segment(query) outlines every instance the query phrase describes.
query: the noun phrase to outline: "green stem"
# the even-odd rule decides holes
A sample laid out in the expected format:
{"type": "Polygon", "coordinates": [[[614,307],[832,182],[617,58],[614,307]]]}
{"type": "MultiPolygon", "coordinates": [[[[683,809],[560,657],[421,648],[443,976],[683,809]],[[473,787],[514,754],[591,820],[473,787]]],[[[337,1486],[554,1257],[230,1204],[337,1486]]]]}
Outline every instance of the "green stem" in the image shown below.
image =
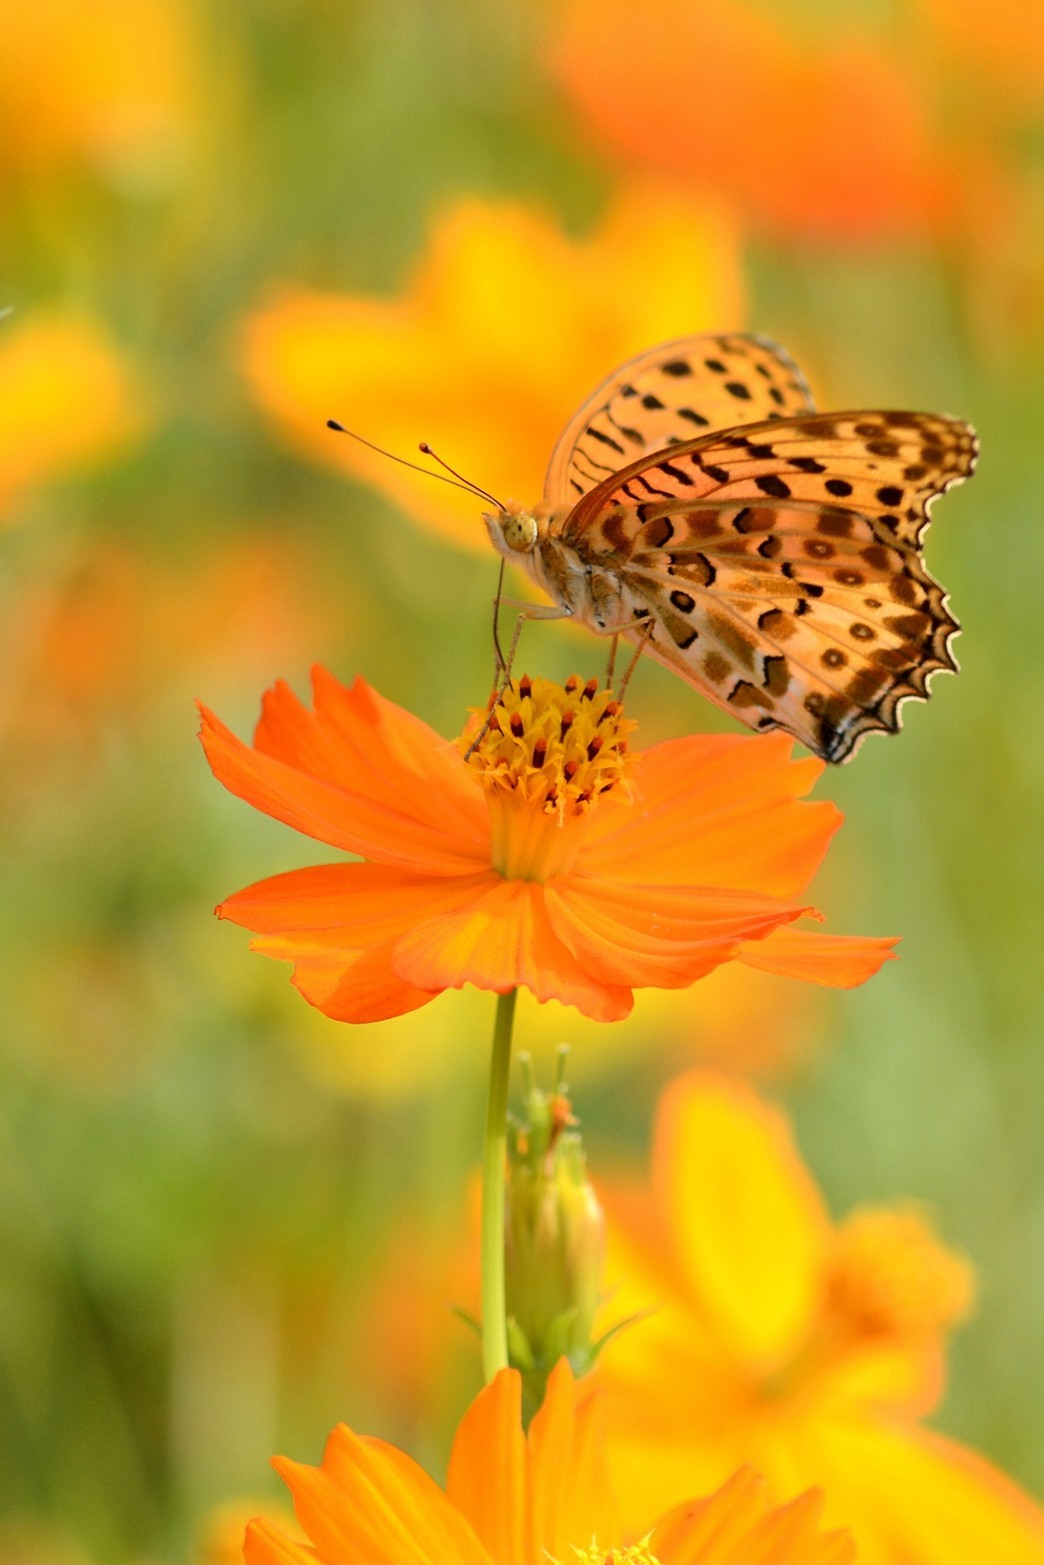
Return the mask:
{"type": "Polygon", "coordinates": [[[482,1344],[484,1378],[487,1383],[508,1363],[505,1282],[505,1173],[508,1090],[516,990],[498,997],[494,1027],[482,1179],[481,1266],[482,1344]]]}

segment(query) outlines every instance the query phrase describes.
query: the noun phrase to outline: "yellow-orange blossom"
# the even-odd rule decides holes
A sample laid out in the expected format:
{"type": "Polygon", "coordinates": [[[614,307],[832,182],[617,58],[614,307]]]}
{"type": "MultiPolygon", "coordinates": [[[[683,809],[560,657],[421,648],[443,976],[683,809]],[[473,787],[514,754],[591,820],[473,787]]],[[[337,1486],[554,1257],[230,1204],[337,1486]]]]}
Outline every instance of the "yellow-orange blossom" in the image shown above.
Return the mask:
{"type": "Polygon", "coordinates": [[[863,1565],[1035,1565],[1044,1560],[1044,1513],[979,1455],[921,1425],[942,1392],[945,1333],[970,1307],[973,1280],[966,1260],[942,1246],[915,1207],[863,1208],[834,1226],[782,1118],[743,1086],[708,1073],[691,1073],[669,1087],[659,1109],[653,1148],[653,1191],[602,1190],[608,1218],[611,1321],[643,1311],[642,1323],[619,1336],[599,1361],[617,1488],[626,1521],[654,1514],[696,1488],[711,1488],[746,1461],[763,1473],[776,1501],[813,1483],[824,1489],[827,1520],[851,1528],[863,1565]]]}
{"type": "Polygon", "coordinates": [[[894,940],[833,937],[789,928],[809,908],[797,899],[818,866],[842,817],[832,804],[799,802],[823,768],[815,759],[790,760],[791,741],[782,736],[692,736],[631,753],[620,705],[593,681],[559,686],[525,677],[509,687],[488,730],[467,761],[461,750],[358,679],[349,689],[316,667],[312,712],[281,682],[267,693],[252,749],[203,709],[202,740],[215,775],[233,792],[298,830],[365,859],[298,870],[256,884],[222,902],[218,914],[259,932],[254,948],[295,965],[294,982],[306,999],[336,1020],[373,1021],[420,1007],[444,989],[469,984],[500,993],[525,985],[541,1000],[561,999],[600,1021],[627,1015],[635,987],[683,988],[730,959],[815,982],[845,986],[861,983],[887,959],[894,940]]]}

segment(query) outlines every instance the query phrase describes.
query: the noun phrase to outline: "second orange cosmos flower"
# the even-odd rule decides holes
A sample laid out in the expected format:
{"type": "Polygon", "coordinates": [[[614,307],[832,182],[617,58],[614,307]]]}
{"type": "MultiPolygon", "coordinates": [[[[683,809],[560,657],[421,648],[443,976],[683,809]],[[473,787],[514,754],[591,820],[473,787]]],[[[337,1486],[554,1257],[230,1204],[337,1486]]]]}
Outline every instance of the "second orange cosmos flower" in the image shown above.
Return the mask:
{"type": "Polygon", "coordinates": [[[298,870],[257,883],[222,902],[217,913],[257,932],[254,949],[295,964],[294,983],[305,998],[331,1018],[362,1023],[402,1014],[465,982],[501,994],[521,985],[606,1022],[628,1014],[636,987],[684,988],[729,959],[815,982],[850,988],[871,976],[888,957],[895,940],[831,937],[790,927],[809,907],[797,901],[819,864],[842,816],[830,802],[800,802],[823,768],[816,759],[791,760],[788,738],[704,735],[670,741],[633,754],[628,748],[629,722],[611,693],[573,678],[563,687],[524,677],[508,686],[489,726],[465,756],[481,725],[475,718],[459,743],[447,741],[360,680],[346,687],[317,666],[311,712],[282,681],[267,693],[251,748],[203,708],[202,740],[215,775],[228,789],[278,820],[363,859],[298,870]]]}

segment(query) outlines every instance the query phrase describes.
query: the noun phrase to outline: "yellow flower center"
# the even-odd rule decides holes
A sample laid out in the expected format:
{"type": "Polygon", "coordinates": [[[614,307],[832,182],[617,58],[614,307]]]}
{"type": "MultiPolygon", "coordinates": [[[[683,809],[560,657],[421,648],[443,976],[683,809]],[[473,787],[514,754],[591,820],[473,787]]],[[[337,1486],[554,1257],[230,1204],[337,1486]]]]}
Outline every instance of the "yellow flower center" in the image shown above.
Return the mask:
{"type": "Polygon", "coordinates": [[[594,1539],[586,1550],[573,1546],[576,1565],[661,1565],[649,1548],[649,1536],[637,1544],[625,1547],[612,1548],[608,1550],[601,1548],[594,1539]]]}
{"type": "Polygon", "coordinates": [[[932,1336],[966,1316],[974,1300],[974,1272],[965,1258],[942,1245],[918,1211],[909,1209],[867,1209],[850,1215],[837,1232],[827,1290],[827,1311],[836,1323],[861,1336],[919,1338],[932,1336]]]}
{"type": "Polygon", "coordinates": [[[625,779],[629,761],[626,737],[637,725],[623,716],[620,702],[593,679],[584,684],[574,675],[562,687],[548,680],[524,676],[508,683],[491,712],[474,711],[460,741],[471,767],[480,774],[490,814],[494,866],[505,878],[544,881],[570,868],[580,847],[584,822],[591,810],[625,779]]]}

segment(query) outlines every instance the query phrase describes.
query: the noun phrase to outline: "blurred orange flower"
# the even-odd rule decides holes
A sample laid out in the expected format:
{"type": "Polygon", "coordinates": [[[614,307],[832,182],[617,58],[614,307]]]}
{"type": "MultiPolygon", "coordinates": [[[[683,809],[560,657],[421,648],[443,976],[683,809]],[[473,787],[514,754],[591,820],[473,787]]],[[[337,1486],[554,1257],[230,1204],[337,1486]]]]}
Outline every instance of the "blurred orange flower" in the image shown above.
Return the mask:
{"type": "Polygon", "coordinates": [[[37,0],[31,5],[5,7],[2,49],[0,53],[0,167],[25,169],[33,175],[65,163],[77,163],[110,180],[138,185],[164,182],[184,148],[193,110],[196,52],[191,6],[182,0],[90,0],[37,0]]]}
{"type": "Polygon", "coordinates": [[[845,1518],[868,1565],[1030,1565],[1044,1558],[1044,1515],[984,1459],[917,1424],[940,1398],[944,1333],[972,1304],[972,1274],[965,1260],[942,1246],[914,1208],[865,1209],[834,1226],[779,1114],[763,1105],[746,1087],[698,1072],[677,1080],[662,1099],[654,1141],[652,1193],[602,1192],[609,1221],[609,1266],[613,1319],[640,1309],[652,1312],[605,1351],[600,1368],[625,1520],[675,1502],[693,1486],[710,1486],[748,1460],[764,1472],[775,1497],[811,1484],[824,1486],[828,1519],[845,1518]]]}
{"type": "MultiPolygon", "coordinates": [[[[108,538],[83,537],[80,551],[66,554],[54,576],[25,583],[0,626],[0,664],[7,678],[0,686],[0,742],[18,747],[20,776],[32,775],[39,785],[41,765],[52,761],[80,768],[92,747],[110,740],[114,729],[136,728],[140,745],[143,723],[166,724],[165,694],[178,701],[201,680],[220,680],[227,691],[256,688],[258,672],[275,658],[307,663],[307,648],[334,636],[346,603],[342,588],[335,604],[326,584],[292,543],[263,530],[228,535],[216,518],[213,538],[181,545],[176,558],[108,538]]],[[[356,624],[364,610],[352,602],[350,619],[356,624]]]]}
{"type": "Polygon", "coordinates": [[[244,366],[253,393],[285,437],[302,453],[375,484],[415,515],[458,543],[485,550],[488,543],[475,501],[444,485],[417,475],[324,428],[327,417],[337,417],[369,439],[409,457],[424,438],[459,470],[500,496],[537,497],[555,440],[578,404],[616,364],[660,339],[739,323],[743,311],[736,227],[720,207],[643,183],[623,192],[591,238],[573,241],[541,209],[465,198],[436,216],[426,254],[403,294],[394,300],[286,289],[245,323],[244,366]]]}
{"type": "Polygon", "coordinates": [[[631,163],[684,179],[697,189],[730,198],[753,223],[789,239],[868,241],[926,228],[948,207],[953,179],[929,129],[920,86],[897,52],[889,50],[853,21],[830,43],[810,43],[789,30],[772,9],[726,0],[695,6],[687,0],[657,0],[650,11],[621,0],[561,0],[549,43],[551,68],[599,141],[631,163]]]}
{"type": "Polygon", "coordinates": [[[13,497],[27,488],[99,461],[113,453],[141,428],[140,398],[135,393],[131,372],[122,354],[98,323],[86,317],[55,312],[42,312],[26,316],[14,315],[0,322],[0,520],[9,515],[13,497]]]}
{"type": "Polygon", "coordinates": [[[820,1497],[811,1492],[776,1510],[767,1510],[761,1481],[749,1471],[738,1472],[715,1495],[683,1504],[650,1529],[649,1521],[630,1536],[622,1530],[607,1476],[597,1409],[589,1395],[579,1395],[564,1360],[550,1378],[547,1398],[526,1436],[521,1427],[521,1383],[516,1371],[504,1370],[476,1398],[456,1432],[444,1491],[404,1453],[379,1439],[357,1436],[343,1424],[333,1430],[318,1468],[276,1457],[274,1464],[293,1494],[297,1517],[312,1546],[299,1545],[263,1517],[249,1524],[244,1551],[247,1565],[423,1565],[653,1565],[844,1565],[856,1557],[848,1536],[819,1530],[820,1497]]]}
{"type": "Polygon", "coordinates": [[[217,913],[258,932],[252,948],[295,964],[294,983],[307,1000],[336,1020],[373,1021],[419,1008],[443,990],[467,984],[502,993],[523,985],[540,1000],[559,999],[604,1022],[628,1015],[635,987],[683,988],[733,957],[772,972],[845,987],[864,982],[888,957],[895,940],[848,938],[782,928],[810,910],[793,900],[813,876],[842,817],[830,803],[799,803],[823,768],[816,759],[789,760],[791,741],[783,736],[692,736],[631,755],[620,705],[593,680],[558,686],[525,677],[509,686],[483,734],[477,714],[462,738],[472,741],[470,757],[358,679],[349,690],[317,666],[312,713],[281,682],[266,694],[252,749],[203,708],[202,740],[215,775],[229,790],[297,830],[366,859],[289,872],[252,886],[222,902],[217,913]]]}

